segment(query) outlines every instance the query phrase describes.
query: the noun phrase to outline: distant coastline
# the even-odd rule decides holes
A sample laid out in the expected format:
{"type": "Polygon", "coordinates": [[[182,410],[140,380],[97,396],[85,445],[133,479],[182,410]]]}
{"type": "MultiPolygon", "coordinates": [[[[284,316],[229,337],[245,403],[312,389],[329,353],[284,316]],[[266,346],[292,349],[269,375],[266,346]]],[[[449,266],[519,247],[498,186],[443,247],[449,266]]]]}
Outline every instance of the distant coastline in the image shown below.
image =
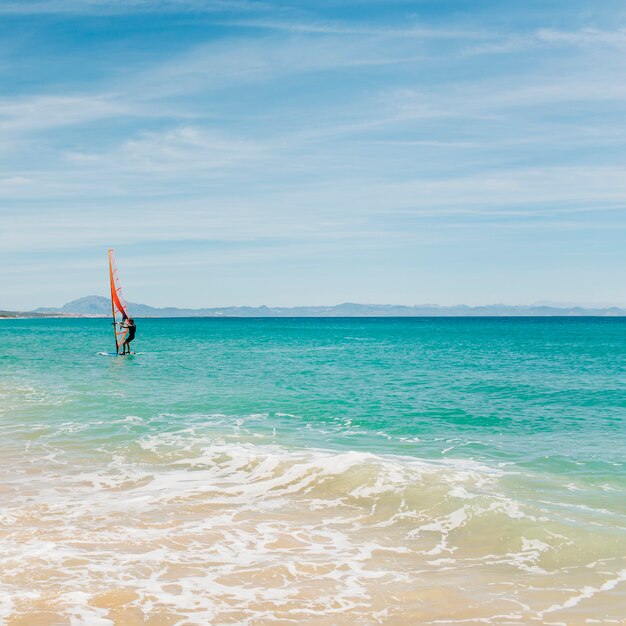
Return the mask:
{"type": "MultiPolygon", "coordinates": [[[[476,306],[459,305],[451,306],[443,306],[434,304],[406,305],[346,303],[330,306],[271,307],[267,306],[253,307],[242,306],[205,308],[195,309],[168,307],[159,308],[137,303],[128,303],[128,309],[133,316],[144,318],[148,317],[159,318],[194,317],[221,318],[295,318],[313,317],[324,318],[351,317],[553,317],[626,317],[626,308],[541,305],[509,305],[499,304],[476,306]]],[[[0,311],[0,318],[91,318],[108,317],[110,313],[110,300],[102,296],[88,296],[70,302],[59,308],[44,307],[29,311],[0,311]]]]}

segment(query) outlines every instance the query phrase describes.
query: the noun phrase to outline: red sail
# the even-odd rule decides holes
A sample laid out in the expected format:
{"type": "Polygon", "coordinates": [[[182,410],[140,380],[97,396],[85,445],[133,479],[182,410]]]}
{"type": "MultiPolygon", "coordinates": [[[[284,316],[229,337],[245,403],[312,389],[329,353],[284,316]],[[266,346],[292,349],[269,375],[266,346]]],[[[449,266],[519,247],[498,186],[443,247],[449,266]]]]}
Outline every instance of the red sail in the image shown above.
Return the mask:
{"type": "Polygon", "coordinates": [[[126,329],[120,328],[120,324],[128,318],[126,304],[122,294],[117,267],[115,261],[114,253],[113,249],[109,249],[108,253],[112,312],[115,336],[116,347],[116,351],[118,351],[123,342],[127,332],[126,329]]]}

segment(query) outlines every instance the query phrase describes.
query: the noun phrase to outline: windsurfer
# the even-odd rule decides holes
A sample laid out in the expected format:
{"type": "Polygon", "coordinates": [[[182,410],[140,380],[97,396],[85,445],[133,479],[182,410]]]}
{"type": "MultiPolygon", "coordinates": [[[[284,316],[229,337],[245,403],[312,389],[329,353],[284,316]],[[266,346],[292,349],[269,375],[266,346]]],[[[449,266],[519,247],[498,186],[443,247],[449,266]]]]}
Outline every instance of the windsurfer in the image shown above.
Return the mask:
{"type": "Polygon", "coordinates": [[[123,322],[120,324],[120,328],[124,328],[127,332],[124,338],[122,345],[122,354],[131,354],[130,346],[130,342],[135,338],[136,330],[136,326],[132,318],[124,318],[123,322]]]}

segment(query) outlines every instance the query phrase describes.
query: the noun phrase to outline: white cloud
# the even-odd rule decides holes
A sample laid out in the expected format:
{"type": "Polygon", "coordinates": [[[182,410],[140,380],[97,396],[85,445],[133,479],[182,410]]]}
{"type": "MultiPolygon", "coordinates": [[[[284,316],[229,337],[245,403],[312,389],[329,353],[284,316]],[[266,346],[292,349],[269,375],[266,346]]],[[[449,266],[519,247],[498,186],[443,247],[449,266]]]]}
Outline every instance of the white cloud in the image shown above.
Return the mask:
{"type": "Polygon", "coordinates": [[[579,46],[594,45],[599,44],[605,46],[611,46],[622,47],[626,46],[626,28],[622,28],[614,30],[602,30],[594,28],[586,28],[574,31],[566,31],[548,28],[544,28],[536,31],[536,38],[540,41],[548,43],[564,43],[579,46]]]}
{"type": "MultiPolygon", "coordinates": [[[[282,240],[281,247],[293,242],[337,242],[336,246],[345,246],[347,242],[361,246],[375,242],[385,245],[423,238],[422,245],[438,241],[436,236],[453,226],[467,230],[459,236],[472,239],[486,235],[492,227],[558,229],[561,222],[568,228],[587,229],[599,212],[611,212],[617,217],[626,212],[626,168],[557,168],[527,169],[453,178],[415,180],[398,183],[386,181],[332,181],[280,191],[268,189],[193,197],[183,194],[183,199],[155,198],[149,201],[130,196],[114,202],[94,197],[78,216],[73,205],[33,208],[19,212],[0,213],[0,246],[4,252],[55,249],[76,249],[113,244],[137,244],[170,240],[252,242],[270,239],[282,240]]],[[[614,222],[603,220],[596,228],[614,228],[614,222]]]]}
{"type": "Polygon", "coordinates": [[[191,174],[217,172],[223,169],[235,167],[243,162],[262,160],[264,156],[262,146],[252,141],[226,136],[222,133],[212,132],[192,126],[182,126],[161,133],[143,133],[138,138],[129,139],[113,150],[102,153],[82,153],[74,152],[65,154],[67,161],[77,166],[92,167],[111,173],[139,173],[159,176],[181,174],[186,178],[191,174]]]}
{"type": "Polygon", "coordinates": [[[197,13],[225,13],[254,12],[271,10],[275,7],[270,3],[258,0],[22,0],[16,1],[4,0],[0,5],[0,14],[27,15],[56,14],[72,14],[121,15],[142,12],[151,12],[166,13],[182,11],[191,11],[197,13]]]}
{"type": "Polygon", "coordinates": [[[139,90],[149,98],[175,96],[203,92],[221,93],[234,85],[266,83],[293,76],[325,72],[339,76],[341,71],[355,69],[417,63],[425,59],[423,52],[400,42],[381,42],[367,38],[348,39],[338,36],[327,36],[319,38],[240,38],[226,42],[218,41],[196,46],[192,50],[133,78],[134,90],[139,90]]]}
{"type": "Polygon", "coordinates": [[[132,109],[112,96],[103,94],[94,96],[86,95],[67,96],[63,95],[39,95],[19,98],[11,97],[6,97],[0,100],[0,132],[27,132],[75,125],[133,113],[132,109]]]}
{"type": "Polygon", "coordinates": [[[622,28],[611,30],[604,30],[593,28],[586,28],[568,31],[550,28],[540,28],[530,32],[511,34],[503,34],[491,33],[491,37],[485,37],[492,40],[476,45],[471,46],[465,51],[469,54],[493,54],[510,53],[535,50],[543,48],[555,47],[594,48],[626,48],[626,29],[622,28]]]}
{"type": "Polygon", "coordinates": [[[240,19],[220,22],[225,25],[280,31],[290,33],[329,35],[341,35],[392,39],[405,38],[417,40],[424,39],[442,40],[471,39],[482,39],[486,37],[482,31],[459,29],[427,27],[417,22],[413,24],[409,23],[402,26],[384,25],[363,23],[343,22],[327,20],[323,21],[316,20],[303,21],[294,19],[286,20],[280,20],[263,18],[247,19],[240,19]]]}

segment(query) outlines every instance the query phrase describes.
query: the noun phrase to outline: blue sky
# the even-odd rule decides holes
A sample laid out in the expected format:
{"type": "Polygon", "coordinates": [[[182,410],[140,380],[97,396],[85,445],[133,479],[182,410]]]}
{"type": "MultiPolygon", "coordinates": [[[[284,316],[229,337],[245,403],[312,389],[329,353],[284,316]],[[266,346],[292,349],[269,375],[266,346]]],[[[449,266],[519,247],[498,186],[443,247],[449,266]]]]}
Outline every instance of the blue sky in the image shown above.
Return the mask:
{"type": "Polygon", "coordinates": [[[115,247],[127,299],[159,306],[282,305],[331,304],[347,301],[390,303],[528,303],[540,301],[626,303],[626,6],[623,1],[454,0],[289,2],[236,0],[0,0],[0,310],[55,305],[88,294],[107,294],[106,248],[115,247]]]}

